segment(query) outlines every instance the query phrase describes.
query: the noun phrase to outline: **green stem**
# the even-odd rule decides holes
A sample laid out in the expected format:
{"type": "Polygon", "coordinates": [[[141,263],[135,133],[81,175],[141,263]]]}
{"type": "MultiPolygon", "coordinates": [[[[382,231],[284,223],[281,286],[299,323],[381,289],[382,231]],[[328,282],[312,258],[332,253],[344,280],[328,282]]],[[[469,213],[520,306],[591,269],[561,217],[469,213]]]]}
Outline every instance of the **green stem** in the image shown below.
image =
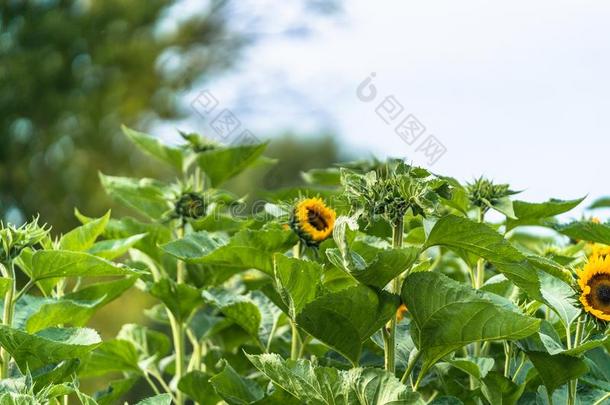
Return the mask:
{"type": "Polygon", "coordinates": [[[290,359],[295,361],[298,360],[300,352],[299,341],[299,334],[298,329],[296,323],[292,320],[290,320],[292,334],[291,339],[291,355],[290,359]]]}
{"type": "Polygon", "coordinates": [[[510,368],[512,356],[512,347],[510,343],[508,342],[504,342],[505,359],[504,370],[504,376],[507,378],[511,377],[510,376],[510,368]]]}
{"type": "MultiPolygon", "coordinates": [[[[12,327],[13,318],[15,303],[14,297],[16,292],[15,289],[15,270],[13,261],[11,260],[8,264],[8,274],[10,281],[10,285],[5,295],[3,315],[3,325],[10,327],[12,327]]],[[[4,379],[9,377],[9,365],[11,358],[10,353],[3,348],[1,352],[2,365],[0,372],[0,378],[4,379]]]]}
{"type": "MultiPolygon", "coordinates": [[[[572,405],[576,404],[577,389],[578,383],[578,379],[574,379],[569,382],[568,389],[568,404],[572,405]]],[[[574,339],[572,346],[573,348],[577,348],[580,344],[582,330],[580,318],[576,319],[576,327],[574,339]]],[[[568,343],[571,339],[570,338],[569,328],[567,328],[567,337],[568,343]]]]}
{"type": "Polygon", "coordinates": [[[593,405],[602,405],[602,404],[605,400],[610,398],[610,392],[609,392],[594,403],[593,405]]]}
{"type": "Polygon", "coordinates": [[[401,379],[401,383],[405,384],[407,380],[410,376],[413,370],[421,356],[421,352],[417,351],[417,349],[413,349],[416,350],[416,355],[411,358],[403,375],[401,379]]]}
{"type": "MultiPolygon", "coordinates": [[[[175,372],[176,380],[178,383],[184,374],[185,368],[185,364],[184,359],[185,353],[184,349],[185,347],[184,330],[182,322],[178,320],[168,311],[172,333],[176,359],[175,360],[175,372]]],[[[176,389],[176,401],[177,405],[181,405],[184,404],[184,397],[182,393],[179,389],[176,389]]]]}
{"type": "MultiPolygon", "coordinates": [[[[392,374],[395,374],[395,364],[396,358],[395,354],[396,344],[396,332],[397,318],[395,313],[386,326],[387,333],[384,333],[384,350],[385,370],[392,374]]],[[[401,217],[392,228],[392,233],[393,241],[392,245],[393,249],[398,249],[402,248],[404,227],[403,219],[401,217]]],[[[391,292],[395,294],[400,294],[400,275],[392,279],[391,288],[391,292]]]]}
{"type": "MultiPolygon", "coordinates": [[[[298,328],[294,319],[290,319],[291,331],[291,354],[290,359],[296,361],[300,357],[299,336],[298,328]]],[[[293,246],[293,257],[296,259],[300,259],[301,253],[301,242],[299,241],[293,246]]]]}

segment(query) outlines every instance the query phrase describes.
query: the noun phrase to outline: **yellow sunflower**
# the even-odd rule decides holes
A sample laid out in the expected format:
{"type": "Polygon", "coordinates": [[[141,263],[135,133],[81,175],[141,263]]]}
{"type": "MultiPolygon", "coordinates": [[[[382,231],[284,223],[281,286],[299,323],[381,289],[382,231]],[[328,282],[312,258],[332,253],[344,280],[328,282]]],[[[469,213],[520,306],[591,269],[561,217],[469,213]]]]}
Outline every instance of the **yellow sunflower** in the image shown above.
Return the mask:
{"type": "Polygon", "coordinates": [[[581,290],[580,301],[584,307],[584,310],[598,319],[604,321],[610,321],[610,257],[605,257],[597,256],[590,259],[590,260],[578,274],[578,283],[581,290]]]}
{"type": "Polygon", "coordinates": [[[405,316],[405,315],[408,311],[408,309],[405,304],[401,304],[397,310],[396,316],[397,318],[397,322],[399,322],[403,320],[405,316]]]}
{"type": "Polygon", "coordinates": [[[590,260],[596,257],[606,258],[604,257],[609,256],[610,256],[610,246],[602,244],[596,243],[595,243],[591,245],[591,247],[590,260]]]}
{"type": "Polygon", "coordinates": [[[291,221],[291,226],[300,237],[308,243],[317,244],[328,238],[332,233],[336,217],[335,211],[327,206],[321,198],[309,198],[301,201],[295,206],[292,220],[291,221]]]}

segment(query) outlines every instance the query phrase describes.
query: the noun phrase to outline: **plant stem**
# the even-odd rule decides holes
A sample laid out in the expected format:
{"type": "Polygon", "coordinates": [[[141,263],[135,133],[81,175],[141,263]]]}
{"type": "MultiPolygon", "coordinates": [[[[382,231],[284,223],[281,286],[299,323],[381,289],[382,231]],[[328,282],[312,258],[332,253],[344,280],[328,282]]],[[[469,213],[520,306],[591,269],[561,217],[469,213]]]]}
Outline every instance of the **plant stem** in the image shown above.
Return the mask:
{"type": "MultiPolygon", "coordinates": [[[[3,320],[3,325],[10,327],[12,327],[13,316],[15,303],[14,297],[16,292],[15,289],[15,270],[13,261],[11,259],[8,264],[8,274],[10,281],[10,285],[6,293],[4,301],[3,320]]],[[[0,370],[0,378],[4,379],[9,377],[9,365],[11,358],[10,353],[3,348],[1,352],[2,366],[0,370]]]]}
{"type": "Polygon", "coordinates": [[[299,344],[299,334],[298,329],[296,323],[292,320],[290,320],[292,334],[291,339],[291,360],[295,360],[294,361],[298,360],[300,351],[299,344]]]}
{"type": "Polygon", "coordinates": [[[605,400],[610,398],[610,392],[609,392],[594,403],[593,405],[602,405],[602,404],[605,400]]]}
{"type": "MultiPolygon", "coordinates": [[[[574,379],[569,382],[568,387],[568,404],[572,405],[576,404],[577,389],[578,383],[578,379],[574,379]]],[[[576,319],[576,327],[574,339],[572,346],[573,348],[577,348],[580,344],[582,330],[580,318],[576,319]]],[[[570,340],[570,331],[568,326],[567,331],[567,337],[568,343],[570,340]]]]}
{"type": "MultiPolygon", "coordinates": [[[[184,374],[184,365],[185,367],[184,357],[185,353],[184,348],[185,347],[184,330],[182,322],[176,319],[173,314],[169,313],[169,318],[172,331],[173,340],[176,359],[175,360],[175,376],[177,384],[184,374]]],[[[184,402],[184,397],[182,393],[179,389],[176,389],[176,401],[177,405],[182,405],[184,402]]]]}
{"type": "Polygon", "coordinates": [[[521,360],[519,365],[515,371],[513,375],[512,380],[514,382],[516,382],[518,376],[525,363],[525,361],[526,357],[524,352],[521,352],[521,360]]]}
{"type": "Polygon", "coordinates": [[[413,356],[412,360],[411,358],[404,373],[401,379],[402,384],[403,383],[404,385],[411,374],[418,361],[421,356],[421,352],[420,352],[415,349],[413,349],[417,351],[415,356],[413,356]]]}
{"type": "MultiPolygon", "coordinates": [[[[185,371],[185,363],[184,359],[185,355],[185,332],[182,320],[176,319],[168,309],[168,314],[172,331],[173,341],[175,353],[175,373],[176,383],[179,383],[185,371]]],[[[177,262],[176,275],[176,282],[180,284],[184,283],[186,270],[184,262],[180,260],[177,262]]],[[[177,230],[177,236],[179,239],[184,237],[185,231],[185,224],[182,220],[177,230]]],[[[184,396],[180,390],[176,388],[176,401],[177,405],[182,405],[184,402],[184,396]]]]}
{"type": "MultiPolygon", "coordinates": [[[[396,333],[396,329],[397,321],[396,314],[394,314],[386,326],[388,332],[384,334],[384,345],[385,353],[384,351],[385,368],[390,374],[395,374],[395,361],[396,333]]],[[[403,220],[401,217],[392,228],[392,234],[393,240],[392,245],[393,249],[398,249],[402,248],[404,225],[403,220]]],[[[391,293],[400,294],[400,275],[393,279],[391,286],[391,293]]]]}
{"type": "Polygon", "coordinates": [[[510,376],[510,368],[512,356],[512,347],[510,343],[508,342],[504,342],[505,361],[504,368],[504,376],[507,378],[511,377],[510,376]]]}
{"type": "MultiPolygon", "coordinates": [[[[299,346],[299,335],[298,328],[294,319],[290,319],[291,333],[291,352],[290,359],[296,361],[300,357],[301,349],[299,346]]],[[[301,242],[299,241],[293,246],[293,257],[296,259],[300,259],[301,253],[301,242]]]]}

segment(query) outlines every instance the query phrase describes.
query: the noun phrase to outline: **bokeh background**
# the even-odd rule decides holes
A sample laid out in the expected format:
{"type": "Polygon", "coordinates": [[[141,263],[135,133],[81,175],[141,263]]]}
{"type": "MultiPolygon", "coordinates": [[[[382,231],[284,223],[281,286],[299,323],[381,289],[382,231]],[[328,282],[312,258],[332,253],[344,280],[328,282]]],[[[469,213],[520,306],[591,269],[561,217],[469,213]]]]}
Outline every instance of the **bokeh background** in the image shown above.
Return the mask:
{"type": "MultiPolygon", "coordinates": [[[[111,206],[117,216],[123,213],[102,192],[97,173],[170,178],[171,174],[133,149],[120,130],[121,123],[177,143],[178,131],[197,132],[220,141],[233,142],[245,129],[260,140],[272,139],[267,154],[280,160],[273,169],[254,171],[229,185],[235,192],[278,188],[300,182],[300,171],[361,157],[399,157],[467,182],[482,174],[523,191],[521,198],[529,200],[589,196],[588,202],[610,193],[605,175],[610,147],[610,79],[610,3],[599,1],[447,1],[287,0],[1,0],[0,5],[0,219],[17,224],[38,213],[59,234],[78,224],[73,214],[75,206],[88,215],[100,215],[111,206]],[[417,142],[409,144],[395,132],[396,124],[410,114],[426,129],[417,142]],[[230,112],[240,125],[233,134],[218,134],[212,122],[221,109],[230,112]],[[445,151],[433,165],[420,144],[432,134],[445,151]],[[378,113],[378,106],[391,96],[397,118],[387,124],[378,113]],[[358,97],[358,87],[369,77],[377,98],[367,102],[358,97]],[[219,106],[208,115],[201,108],[202,95],[211,95],[219,106]]],[[[93,322],[106,338],[113,336],[123,322],[142,322],[141,309],[149,304],[135,291],[102,312],[93,322]]]]}

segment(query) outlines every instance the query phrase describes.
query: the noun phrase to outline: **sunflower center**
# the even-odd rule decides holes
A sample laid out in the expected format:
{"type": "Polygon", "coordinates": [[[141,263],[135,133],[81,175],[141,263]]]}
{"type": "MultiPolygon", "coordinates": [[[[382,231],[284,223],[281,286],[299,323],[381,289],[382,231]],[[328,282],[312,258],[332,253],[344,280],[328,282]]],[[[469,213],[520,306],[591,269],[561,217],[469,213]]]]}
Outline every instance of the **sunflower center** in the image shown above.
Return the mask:
{"type": "Polygon", "coordinates": [[[315,210],[308,210],[308,223],[310,224],[319,231],[325,230],[328,226],[328,224],[326,220],[323,215],[319,212],[315,210]]]}
{"type": "Polygon", "coordinates": [[[598,299],[602,304],[606,305],[610,305],[610,286],[606,285],[602,285],[597,288],[596,293],[598,299]]]}

